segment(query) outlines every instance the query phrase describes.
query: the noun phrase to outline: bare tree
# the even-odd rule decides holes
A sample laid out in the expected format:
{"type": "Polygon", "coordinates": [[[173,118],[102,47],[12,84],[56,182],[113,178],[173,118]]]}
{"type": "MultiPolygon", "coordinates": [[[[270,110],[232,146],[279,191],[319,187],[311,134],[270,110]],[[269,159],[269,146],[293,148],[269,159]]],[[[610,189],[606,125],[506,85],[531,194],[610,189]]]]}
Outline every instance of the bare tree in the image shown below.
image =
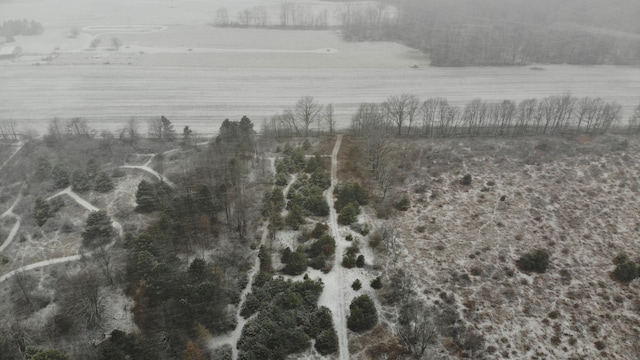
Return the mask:
{"type": "Polygon", "coordinates": [[[100,277],[94,269],[90,269],[68,278],[62,283],[62,287],[58,290],[61,298],[61,309],[74,318],[82,320],[89,329],[100,324],[103,314],[104,298],[100,292],[100,277]]]}
{"type": "Polygon", "coordinates": [[[322,111],[322,107],[313,97],[307,96],[302,98],[296,103],[293,111],[295,115],[296,122],[298,123],[300,127],[304,129],[304,135],[306,139],[309,135],[309,129],[311,125],[315,122],[319,120],[319,115],[322,111]]]}
{"type": "Polygon", "coordinates": [[[22,308],[22,304],[26,305],[31,311],[35,310],[35,306],[32,297],[32,293],[35,287],[36,283],[35,279],[31,276],[26,274],[23,272],[18,272],[14,277],[14,291],[19,292],[22,296],[20,297],[20,301],[16,301],[16,305],[22,308]]]}
{"type": "Polygon", "coordinates": [[[254,7],[251,11],[253,17],[253,21],[254,25],[258,26],[263,27],[267,26],[268,22],[268,12],[266,7],[264,6],[256,6],[258,7],[254,7]]]}
{"type": "Polygon", "coordinates": [[[74,117],[66,123],[67,132],[69,135],[76,136],[91,137],[91,131],[85,119],[78,117],[74,117]]]}
{"type": "Polygon", "coordinates": [[[410,300],[401,307],[398,322],[399,326],[397,332],[399,337],[407,349],[418,359],[422,357],[429,347],[436,345],[439,337],[437,325],[434,319],[437,315],[437,311],[418,300],[410,300]]]}
{"type": "Polygon", "coordinates": [[[630,117],[629,122],[629,128],[630,132],[635,133],[640,133],[640,103],[635,109],[633,115],[630,117]]]}
{"type": "Polygon", "coordinates": [[[223,7],[224,8],[219,8],[216,12],[216,14],[215,25],[223,27],[229,26],[230,23],[229,18],[228,11],[227,9],[223,7]]]}
{"type": "Polygon", "coordinates": [[[114,281],[113,278],[113,265],[111,256],[108,252],[105,245],[101,243],[94,256],[96,257],[99,266],[109,285],[112,285],[114,281]]]}
{"type": "Polygon", "coordinates": [[[90,44],[90,48],[94,50],[100,45],[101,41],[102,40],[98,38],[94,38],[91,42],[90,44]]]}
{"type": "Polygon", "coordinates": [[[329,135],[332,136],[334,135],[334,130],[336,122],[336,121],[334,117],[334,109],[332,104],[328,104],[325,108],[324,119],[329,129],[329,135]]]}
{"type": "Polygon", "coordinates": [[[2,120],[4,121],[0,121],[0,135],[3,139],[8,140],[18,140],[18,137],[15,120],[2,120]]]}
{"type": "Polygon", "coordinates": [[[122,45],[122,41],[117,37],[112,37],[111,42],[111,47],[117,51],[122,45]]]}
{"type": "Polygon", "coordinates": [[[402,135],[402,128],[404,125],[405,121],[409,121],[413,122],[413,119],[419,107],[419,101],[415,95],[407,94],[402,94],[398,96],[390,96],[382,105],[389,120],[391,122],[395,124],[398,130],[397,134],[398,136],[402,135]]]}
{"type": "Polygon", "coordinates": [[[247,27],[251,25],[252,15],[252,13],[250,9],[244,9],[238,12],[236,17],[239,25],[247,27]]]}

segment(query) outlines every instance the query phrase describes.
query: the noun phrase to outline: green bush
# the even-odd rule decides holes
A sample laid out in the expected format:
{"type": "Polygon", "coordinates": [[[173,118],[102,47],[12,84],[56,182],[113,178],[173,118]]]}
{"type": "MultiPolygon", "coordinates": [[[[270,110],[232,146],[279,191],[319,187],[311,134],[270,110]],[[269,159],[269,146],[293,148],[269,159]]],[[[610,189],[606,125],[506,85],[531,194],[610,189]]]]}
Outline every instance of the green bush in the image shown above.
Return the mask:
{"type": "Polygon", "coordinates": [[[336,353],[338,349],[338,340],[334,328],[322,331],[316,338],[315,348],[321,355],[325,356],[331,354],[336,353]]]}
{"type": "Polygon", "coordinates": [[[354,253],[348,252],[343,255],[342,264],[342,266],[349,269],[353,268],[356,264],[356,256],[354,253]]]}
{"type": "Polygon", "coordinates": [[[365,263],[365,259],[363,255],[359,255],[357,258],[355,263],[356,267],[360,268],[364,267],[365,263]]]}
{"type": "Polygon", "coordinates": [[[338,222],[343,225],[349,225],[352,223],[357,221],[357,217],[360,211],[358,203],[352,202],[340,210],[338,217],[338,222]]]}
{"type": "Polygon", "coordinates": [[[320,239],[329,229],[328,225],[325,223],[316,223],[316,224],[310,235],[312,239],[313,238],[320,239]]]}
{"type": "Polygon", "coordinates": [[[307,259],[306,255],[303,250],[299,248],[294,252],[292,253],[288,262],[283,270],[285,274],[294,276],[302,274],[307,268],[307,259]]]}
{"type": "Polygon", "coordinates": [[[614,271],[614,276],[620,281],[625,282],[629,282],[633,280],[639,276],[639,269],[637,265],[632,261],[626,260],[628,261],[620,262],[618,263],[614,271]]]}
{"type": "Polygon", "coordinates": [[[550,255],[546,250],[538,249],[529,252],[521,256],[518,262],[519,268],[524,271],[531,271],[539,273],[544,273],[548,268],[550,255]]]}
{"type": "Polygon", "coordinates": [[[461,183],[464,185],[471,185],[472,181],[472,176],[469,174],[467,174],[463,176],[461,183]]]}
{"type": "Polygon", "coordinates": [[[351,286],[353,290],[357,291],[361,289],[362,285],[362,284],[359,279],[356,279],[352,284],[351,286]]]}
{"type": "Polygon", "coordinates": [[[382,281],[380,276],[379,276],[372,280],[370,284],[372,288],[377,290],[382,288],[382,281]]]}
{"type": "Polygon", "coordinates": [[[394,204],[394,207],[399,211],[407,211],[410,207],[410,201],[408,197],[407,196],[403,196],[399,201],[394,204]]]}
{"type": "Polygon", "coordinates": [[[346,184],[342,184],[336,187],[334,193],[337,197],[335,204],[335,210],[340,211],[349,204],[354,202],[362,206],[366,205],[368,202],[368,194],[366,190],[361,187],[359,183],[350,183],[346,184]]]}
{"type": "Polygon", "coordinates": [[[103,193],[107,193],[114,189],[114,185],[112,180],[111,179],[106,173],[101,172],[96,176],[95,180],[95,184],[94,189],[99,192],[103,193]]]}
{"type": "Polygon", "coordinates": [[[365,294],[354,299],[350,305],[350,314],[347,319],[347,325],[349,329],[355,332],[361,332],[372,329],[377,323],[377,311],[374,303],[369,296],[365,294]]]}

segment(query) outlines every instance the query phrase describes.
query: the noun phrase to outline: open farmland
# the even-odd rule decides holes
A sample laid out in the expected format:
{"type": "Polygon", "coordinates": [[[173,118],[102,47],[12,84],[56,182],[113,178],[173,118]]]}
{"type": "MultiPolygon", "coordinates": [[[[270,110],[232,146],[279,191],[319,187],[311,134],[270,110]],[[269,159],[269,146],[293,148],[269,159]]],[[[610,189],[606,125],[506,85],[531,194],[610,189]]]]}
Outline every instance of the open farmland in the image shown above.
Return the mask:
{"type": "MultiPolygon", "coordinates": [[[[603,67],[549,66],[544,71],[532,71],[527,68],[472,68],[454,69],[440,68],[414,69],[368,69],[336,68],[332,69],[234,68],[155,66],[84,65],[80,66],[13,66],[0,73],[1,89],[0,116],[4,119],[18,119],[22,127],[45,131],[47,122],[54,116],[69,117],[80,116],[89,120],[92,126],[114,130],[120,127],[131,116],[143,117],[164,114],[178,126],[189,125],[198,132],[209,133],[218,129],[221,122],[225,117],[238,118],[246,114],[259,124],[261,120],[290,106],[303,95],[315,96],[321,103],[334,103],[339,126],[345,127],[360,102],[378,102],[393,94],[412,93],[424,99],[430,97],[444,97],[454,104],[462,104],[478,96],[486,100],[519,99],[557,95],[569,90],[575,96],[599,96],[609,101],[617,101],[623,105],[623,114],[626,119],[637,104],[640,87],[640,72],[635,68],[603,67]]],[[[252,54],[246,61],[256,61],[258,55],[252,54]]]]}

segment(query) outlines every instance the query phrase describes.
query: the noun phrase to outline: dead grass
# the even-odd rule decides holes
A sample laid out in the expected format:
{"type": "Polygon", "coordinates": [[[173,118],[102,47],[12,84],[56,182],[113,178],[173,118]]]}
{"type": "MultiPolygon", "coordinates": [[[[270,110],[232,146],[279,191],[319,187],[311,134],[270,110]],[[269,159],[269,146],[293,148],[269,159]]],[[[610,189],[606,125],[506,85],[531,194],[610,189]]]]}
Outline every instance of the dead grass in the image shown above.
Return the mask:
{"type": "MultiPolygon", "coordinates": [[[[421,191],[408,191],[412,205],[406,213],[397,213],[395,223],[407,251],[404,263],[425,290],[437,283],[443,292],[453,294],[459,307],[468,309],[462,314],[465,321],[482,330],[486,344],[500,354],[506,351],[509,357],[584,358],[599,358],[601,349],[614,357],[629,358],[632,352],[623,344],[632,336],[631,329],[640,324],[629,296],[637,296],[640,289],[632,286],[621,286],[609,278],[614,256],[623,251],[633,258],[638,256],[634,243],[638,233],[637,216],[640,206],[635,185],[640,177],[640,140],[605,136],[586,139],[458,139],[415,144],[430,149],[407,171],[415,176],[410,184],[421,191]],[[551,254],[550,268],[543,274],[526,274],[512,270],[519,256],[535,248],[547,249],[551,254]],[[582,330],[596,323],[609,334],[602,338],[603,332],[591,334],[582,330]],[[471,274],[468,282],[452,281],[451,272],[471,274]],[[459,178],[468,173],[474,178],[469,186],[459,186],[459,178]],[[509,348],[502,340],[508,339],[509,348]]],[[[430,301],[441,301],[436,293],[426,293],[430,301]]]]}

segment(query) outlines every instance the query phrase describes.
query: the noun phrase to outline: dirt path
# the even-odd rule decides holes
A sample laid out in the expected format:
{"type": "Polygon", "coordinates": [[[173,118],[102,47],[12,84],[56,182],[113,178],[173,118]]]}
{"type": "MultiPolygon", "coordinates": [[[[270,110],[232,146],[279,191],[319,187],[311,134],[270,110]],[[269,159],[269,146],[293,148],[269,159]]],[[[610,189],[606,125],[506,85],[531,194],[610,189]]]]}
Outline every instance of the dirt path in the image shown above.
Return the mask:
{"type": "Polygon", "coordinates": [[[176,185],[165,177],[161,175],[157,172],[146,165],[139,166],[131,165],[124,165],[120,167],[122,168],[129,169],[138,169],[142,170],[151,174],[160,180],[160,181],[165,183],[172,188],[176,188],[176,185]]]}
{"type": "Polygon", "coordinates": [[[0,164],[0,170],[2,170],[15,156],[22,148],[24,145],[24,143],[20,142],[19,142],[17,148],[1,166],[0,164]]]}
{"type": "MultiPolygon", "coordinates": [[[[240,301],[235,316],[237,323],[235,329],[231,332],[222,336],[216,337],[209,342],[209,346],[213,349],[218,348],[226,344],[231,346],[232,350],[232,360],[238,360],[238,353],[237,344],[241,336],[243,328],[250,319],[246,319],[240,315],[242,309],[246,300],[247,295],[251,293],[254,279],[255,276],[259,270],[260,266],[260,262],[258,256],[258,250],[252,252],[252,256],[254,257],[254,262],[251,269],[248,274],[249,281],[247,285],[240,294],[240,301]]],[[[263,234],[258,248],[265,243],[268,233],[266,225],[263,230],[263,234]]]]}
{"type": "Polygon", "coordinates": [[[331,186],[326,192],[326,200],[329,205],[330,211],[330,216],[329,223],[332,235],[336,241],[335,260],[333,270],[321,278],[326,285],[319,300],[319,305],[326,306],[332,311],[334,324],[338,338],[339,348],[338,359],[343,360],[349,360],[348,337],[348,332],[346,324],[346,320],[348,301],[346,294],[345,287],[350,285],[344,282],[344,269],[341,265],[342,255],[348,245],[346,241],[339,235],[339,226],[337,220],[337,213],[334,207],[333,190],[337,183],[337,157],[342,139],[342,135],[338,135],[331,157],[331,186]]]}
{"type": "MultiPolygon", "coordinates": [[[[31,264],[24,266],[7,273],[0,277],[0,283],[1,283],[9,279],[18,273],[25,271],[36,269],[52,265],[76,261],[80,260],[84,256],[91,256],[93,252],[83,254],[79,254],[60,258],[50,259],[31,264]]],[[[100,210],[71,190],[71,186],[48,198],[47,201],[62,195],[67,195],[70,197],[80,205],[90,211],[100,210]]],[[[19,228],[20,220],[18,222],[7,239],[0,249],[1,252],[10,242],[19,228]]],[[[118,233],[120,237],[123,236],[123,229],[121,224],[115,220],[111,223],[118,233]]],[[[118,238],[114,238],[106,247],[108,249],[112,247],[118,238]]],[[[2,216],[11,211],[17,202],[6,212],[2,216]]]]}
{"type": "Polygon", "coordinates": [[[15,218],[16,222],[13,227],[9,234],[3,243],[0,247],[0,252],[2,252],[12,241],[17,233],[17,232],[21,225],[22,218],[14,213],[13,214],[13,210],[17,204],[21,201],[22,197],[21,190],[16,199],[9,209],[7,209],[4,213],[0,215],[0,219],[11,216],[15,218]]]}

